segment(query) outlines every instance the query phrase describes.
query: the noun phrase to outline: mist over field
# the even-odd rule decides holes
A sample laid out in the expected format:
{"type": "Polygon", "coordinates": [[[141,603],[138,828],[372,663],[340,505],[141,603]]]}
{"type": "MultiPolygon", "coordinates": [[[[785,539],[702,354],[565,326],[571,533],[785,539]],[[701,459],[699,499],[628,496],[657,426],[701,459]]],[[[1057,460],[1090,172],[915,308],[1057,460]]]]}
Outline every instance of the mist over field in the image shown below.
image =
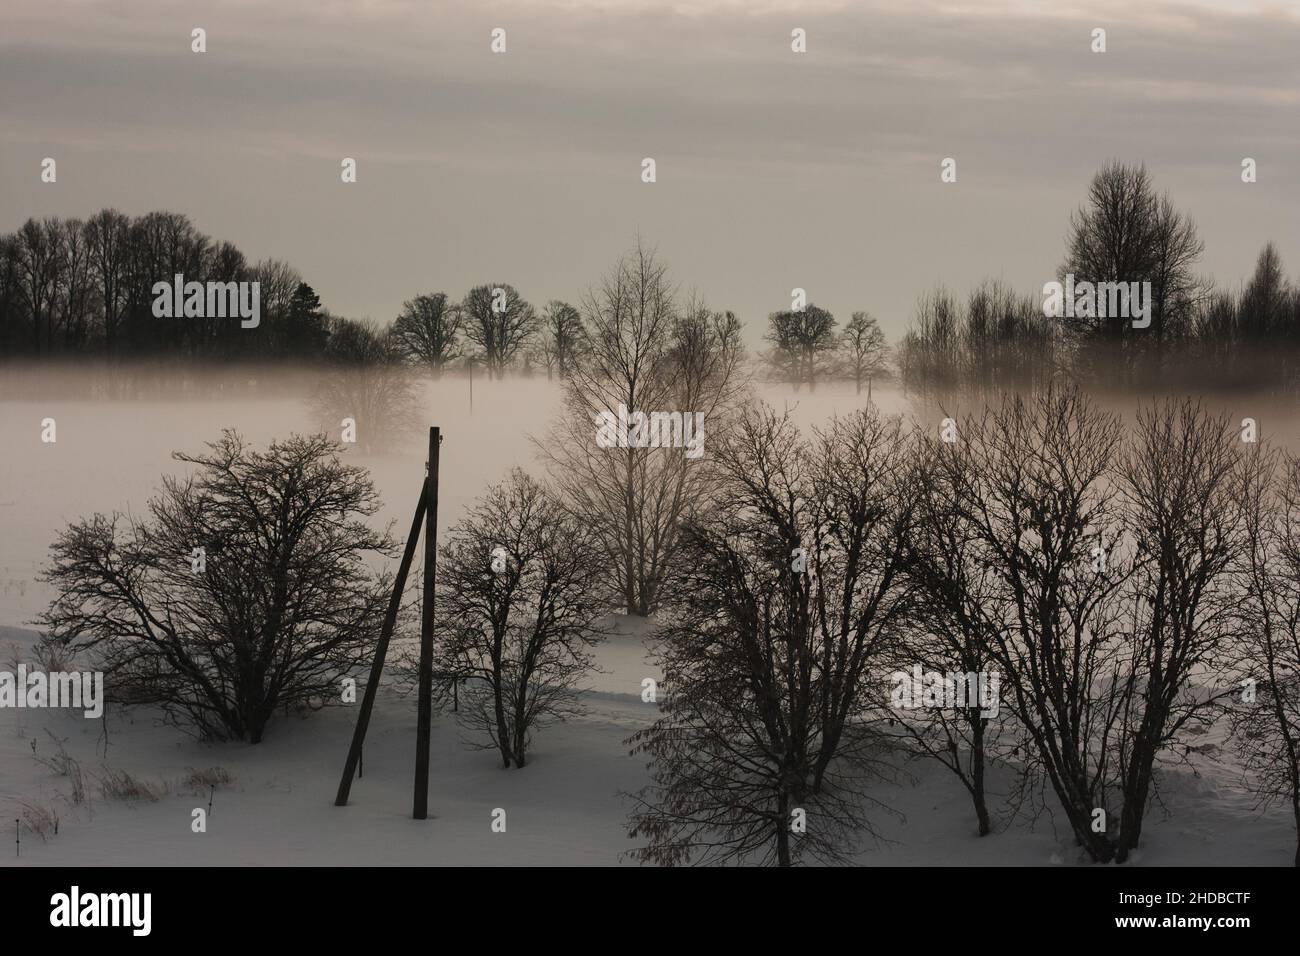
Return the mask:
{"type": "MultiPolygon", "coordinates": [[[[627,757],[623,739],[649,722],[655,708],[639,699],[643,678],[663,676],[649,651],[651,628],[622,617],[596,653],[597,668],[584,682],[585,715],[547,732],[524,781],[504,777],[487,756],[465,748],[466,738],[448,710],[435,718],[433,794],[442,834],[433,845],[404,837],[402,814],[413,734],[411,679],[394,660],[410,661],[416,647],[410,634],[399,640],[377,708],[363,779],[356,784],[349,827],[339,828],[327,808],[351,729],[352,708],[332,708],[310,719],[280,718],[263,745],[203,743],[151,719],[147,710],[111,708],[104,725],[61,713],[0,710],[1,797],[14,805],[59,804],[63,817],[60,839],[26,848],[25,862],[40,864],[137,861],[175,865],[256,863],[272,858],[291,863],[609,864],[626,849],[624,797],[647,782],[641,762],[627,757]],[[168,834],[164,807],[203,784],[186,783],[194,767],[218,765],[234,779],[214,792],[227,817],[221,840],[200,844],[168,834]],[[73,755],[93,792],[82,808],[64,804],[61,780],[40,763],[58,747],[73,755]],[[127,810],[93,791],[95,779],[121,768],[157,793],[127,810]],[[516,838],[508,845],[475,837],[484,806],[510,805],[516,838]]],[[[259,447],[293,432],[338,431],[338,422],[322,422],[306,398],[317,370],[253,367],[175,373],[145,366],[118,369],[8,367],[0,410],[0,518],[5,534],[0,566],[0,642],[6,657],[29,660],[35,637],[30,624],[55,595],[36,577],[48,558],[48,546],[66,524],[96,512],[141,514],[163,475],[186,475],[191,468],[170,458],[174,450],[193,451],[231,427],[259,447]],[[41,442],[41,422],[50,417],[57,422],[57,442],[41,442]],[[92,397],[85,392],[130,394],[148,397],[92,397]]],[[[419,386],[421,420],[442,427],[440,533],[461,520],[476,497],[516,466],[540,472],[535,444],[562,409],[562,384],[543,375],[474,381],[472,412],[468,375],[448,374],[419,386]]],[[[994,841],[976,838],[962,821],[966,797],[949,774],[925,763],[901,762],[882,775],[869,794],[884,805],[876,837],[852,857],[862,864],[1044,865],[1073,862],[1076,853],[1053,827],[1012,822],[994,841]]],[[[1194,778],[1171,764],[1164,812],[1149,826],[1149,845],[1133,862],[1165,865],[1287,862],[1287,814],[1276,810],[1262,815],[1237,787],[1238,770],[1218,732],[1204,739],[1194,778]]],[[[406,530],[423,475],[425,437],[417,428],[392,450],[368,455],[343,444],[342,457],[367,469],[384,501],[373,523],[406,530]]],[[[817,428],[866,404],[849,382],[831,382],[809,389],[755,382],[752,401],[792,410],[801,429],[817,428]]],[[[874,388],[873,401],[884,414],[902,414],[927,429],[978,404],[942,408],[885,383],[874,388]]],[[[1280,439],[1293,439],[1284,401],[1234,394],[1205,400],[1235,418],[1250,413],[1280,439]]],[[[1131,421],[1138,399],[1127,394],[1095,397],[1131,421]]],[[[988,783],[995,794],[1015,787],[1010,766],[992,771],[988,783]]]]}
{"type": "MultiPolygon", "coordinates": [[[[185,475],[191,468],[172,459],[172,451],[199,451],[225,429],[235,429],[258,446],[293,433],[323,432],[339,439],[340,422],[322,421],[306,399],[315,370],[289,367],[160,372],[145,366],[113,370],[10,366],[0,376],[0,446],[7,450],[0,463],[0,521],[5,533],[0,568],[0,625],[25,626],[50,603],[51,591],[36,578],[51,542],[64,525],[85,514],[142,511],[164,475],[185,475]],[[54,396],[89,392],[114,393],[113,383],[139,398],[86,397],[69,401],[54,396]],[[41,442],[41,420],[55,418],[58,441],[41,442]],[[215,391],[255,393],[221,398],[215,391]]],[[[469,376],[450,375],[420,384],[422,425],[440,425],[444,437],[439,525],[444,528],[458,521],[467,505],[489,484],[502,480],[513,466],[538,470],[533,437],[543,441],[552,418],[561,410],[562,384],[540,376],[474,381],[471,413],[469,376]]],[[[375,524],[393,522],[404,534],[419,494],[427,448],[425,433],[416,428],[395,449],[367,456],[341,445],[345,459],[362,465],[373,477],[384,506],[375,524]]],[[[852,385],[836,383],[797,393],[782,385],[760,386],[756,399],[794,409],[801,423],[810,425],[856,403],[852,385]]],[[[908,405],[897,388],[880,388],[876,400],[887,411],[903,411],[908,405]]]]}

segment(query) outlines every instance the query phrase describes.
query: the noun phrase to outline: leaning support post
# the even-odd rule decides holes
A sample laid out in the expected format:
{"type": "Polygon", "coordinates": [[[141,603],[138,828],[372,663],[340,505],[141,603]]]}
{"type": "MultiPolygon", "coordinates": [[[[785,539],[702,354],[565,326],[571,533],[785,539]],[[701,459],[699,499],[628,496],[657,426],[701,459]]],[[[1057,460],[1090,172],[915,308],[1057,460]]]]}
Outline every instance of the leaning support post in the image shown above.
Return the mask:
{"type": "Polygon", "coordinates": [[[440,430],[437,426],[429,429],[429,454],[424,496],[426,502],[424,538],[425,546],[418,699],[416,765],[414,787],[413,818],[427,819],[429,761],[432,713],[433,643],[437,536],[436,529],[438,502],[438,478],[440,430]]]}
{"type": "Polygon", "coordinates": [[[362,748],[391,637],[399,610],[407,576],[413,560],[426,510],[426,483],[422,488],[411,529],[395,581],[389,605],[385,616],[356,726],[335,801],[335,806],[347,806],[352,782],[361,756],[362,748]]]}

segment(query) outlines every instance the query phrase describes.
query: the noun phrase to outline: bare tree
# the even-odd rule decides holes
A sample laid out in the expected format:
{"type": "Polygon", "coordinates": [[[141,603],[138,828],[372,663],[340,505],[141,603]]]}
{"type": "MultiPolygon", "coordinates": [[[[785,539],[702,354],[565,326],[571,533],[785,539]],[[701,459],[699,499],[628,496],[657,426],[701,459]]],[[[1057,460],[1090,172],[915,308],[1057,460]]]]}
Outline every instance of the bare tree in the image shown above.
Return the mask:
{"type": "Polygon", "coordinates": [[[842,347],[855,382],[855,391],[860,394],[864,378],[867,384],[870,399],[872,379],[883,372],[886,367],[888,352],[884,334],[875,318],[868,313],[859,311],[854,313],[841,334],[842,347]]]}
{"type": "Polygon", "coordinates": [[[874,832],[866,814],[875,803],[862,790],[873,764],[873,735],[861,717],[871,704],[869,668],[895,640],[906,609],[908,588],[901,573],[913,514],[913,490],[900,424],[864,411],[834,422],[811,443],[803,442],[788,417],[761,408],[745,414],[719,454],[723,476],[716,509],[685,522],[680,586],[665,598],[669,610],[658,643],[668,697],[655,724],[629,739],[635,753],[647,754],[653,783],[637,795],[630,834],[648,841],[632,855],[646,863],[753,861],[789,865],[804,855],[826,861],[843,860],[861,832],[874,832]]]}
{"type": "Polygon", "coordinates": [[[22,315],[21,302],[22,295],[20,273],[21,247],[17,237],[13,235],[0,236],[0,354],[8,355],[14,349],[22,315]]]}
{"type": "Polygon", "coordinates": [[[493,487],[449,534],[449,542],[441,549],[439,591],[442,670],[455,673],[469,682],[470,698],[462,718],[500,752],[505,767],[524,767],[532,733],[549,722],[579,712],[575,686],[594,664],[588,649],[603,637],[597,621],[605,611],[595,587],[601,573],[599,554],[584,523],[571,516],[535,481],[516,468],[507,481],[493,487]]]}
{"type": "MultiPolygon", "coordinates": [[[[953,504],[962,489],[969,486],[973,458],[947,443],[936,443],[914,475],[920,489],[917,525],[910,539],[907,572],[923,598],[915,603],[904,638],[896,650],[896,671],[906,674],[917,664],[930,673],[967,675],[967,684],[978,689],[981,675],[987,683],[999,666],[991,650],[994,640],[984,609],[993,604],[999,591],[992,566],[980,558],[980,541],[969,533],[965,519],[953,504]]],[[[980,837],[992,831],[986,780],[989,765],[1019,750],[1020,735],[995,722],[977,696],[944,707],[910,709],[897,717],[897,730],[914,744],[919,754],[935,760],[952,772],[971,796],[980,837]]],[[[993,700],[994,709],[1000,711],[1000,700],[993,700]]],[[[1001,691],[1000,674],[996,690],[1001,691]]]]}
{"type": "Polygon", "coordinates": [[[986,640],[986,652],[996,664],[1009,707],[1030,736],[1038,763],[1055,791],[1077,840],[1095,860],[1109,861],[1116,853],[1113,838],[1094,829],[1095,810],[1105,811],[1118,786],[1113,739],[1119,730],[1122,690],[1118,669],[1124,658],[1122,588],[1128,572],[1113,550],[1104,565],[1095,549],[1111,547],[1120,527],[1112,485],[1123,435],[1119,420],[1094,408],[1078,391],[1052,387],[1029,402],[1017,396],[962,420],[955,440],[937,456],[936,467],[949,494],[969,563],[988,572],[974,580],[959,566],[932,565],[929,572],[944,575],[933,592],[947,594],[945,610],[967,616],[953,625],[986,640]]]}
{"type": "Polygon", "coordinates": [[[766,337],[773,347],[772,359],[796,387],[806,382],[810,388],[814,388],[823,355],[832,352],[836,344],[834,333],[835,319],[830,312],[809,303],[803,309],[774,312],[769,317],[769,330],[766,337]]]}
{"type": "Polygon", "coordinates": [[[49,219],[42,222],[30,219],[18,230],[20,289],[26,301],[32,320],[34,353],[39,356],[41,351],[41,327],[43,318],[47,329],[46,348],[52,352],[53,338],[53,306],[62,265],[59,224],[57,220],[49,219]]]}
{"type": "Polygon", "coordinates": [[[90,337],[95,292],[91,262],[91,248],[86,236],[85,225],[81,220],[70,218],[61,221],[57,232],[62,266],[56,288],[56,302],[59,315],[58,327],[62,330],[64,349],[75,353],[84,349],[90,337]]]}
{"type": "Polygon", "coordinates": [[[971,290],[964,304],[941,286],[919,297],[913,322],[900,345],[900,364],[905,385],[919,393],[937,397],[941,406],[950,395],[963,394],[994,398],[1000,390],[1043,388],[1057,369],[1056,331],[1032,297],[1018,295],[998,280],[986,280],[971,290]]]}
{"type": "Polygon", "coordinates": [[[557,373],[561,379],[566,379],[577,362],[580,354],[585,349],[585,329],[581,313],[573,305],[553,299],[544,310],[541,321],[541,356],[546,366],[548,378],[557,373]]]}
{"type": "Polygon", "coordinates": [[[463,327],[464,321],[460,308],[453,303],[449,304],[445,292],[418,295],[404,303],[401,312],[393,326],[392,333],[397,342],[408,357],[427,366],[436,374],[440,374],[444,366],[458,356],[458,339],[463,327]]]}
{"type": "Polygon", "coordinates": [[[957,300],[947,289],[940,287],[919,296],[912,323],[900,345],[900,368],[904,382],[910,387],[925,390],[934,389],[942,394],[959,387],[963,379],[963,319],[957,300]]]}
{"type": "MultiPolygon", "coordinates": [[[[1090,184],[1087,203],[1071,217],[1066,259],[1061,271],[1074,274],[1076,282],[1151,282],[1151,335],[1157,347],[1189,328],[1199,285],[1191,268],[1204,249],[1193,222],[1175,209],[1168,196],[1157,196],[1144,164],[1135,166],[1114,161],[1101,168],[1090,184]]],[[[1132,350],[1116,351],[1117,346],[1130,346],[1147,332],[1132,329],[1130,316],[1106,314],[1070,320],[1074,331],[1087,342],[1111,347],[1093,360],[1113,364],[1114,357],[1129,357],[1132,350]]]]}
{"type": "Polygon", "coordinates": [[[946,616],[952,631],[977,638],[1000,669],[1012,709],[1034,745],[1037,767],[1047,775],[1078,841],[1095,861],[1124,861],[1139,842],[1143,818],[1155,787],[1157,758],[1213,715],[1215,677],[1235,636],[1238,595],[1232,572],[1245,540],[1240,501],[1245,473],[1238,442],[1224,421],[1191,404],[1168,404],[1141,412],[1132,443],[1126,448],[1118,419],[1097,410],[1075,390],[1053,386],[1030,403],[1016,397],[963,422],[960,441],[940,450],[935,462],[942,496],[951,499],[952,516],[930,516],[926,528],[943,530],[950,543],[927,551],[930,609],[946,616]]]}
{"type": "Polygon", "coordinates": [[[1193,266],[1203,253],[1204,245],[1192,220],[1176,210],[1169,195],[1162,195],[1157,205],[1151,238],[1153,257],[1151,274],[1152,290],[1152,320],[1158,347],[1164,347],[1171,340],[1184,336],[1191,331],[1197,306],[1206,289],[1205,284],[1193,271],[1193,266]]]}
{"type": "Polygon", "coordinates": [[[86,233],[90,248],[92,266],[100,288],[103,313],[102,323],[106,352],[113,354],[125,303],[124,287],[126,277],[130,223],[128,217],[113,209],[104,209],[86,222],[86,233]]]}
{"type": "Polygon", "coordinates": [[[1263,808],[1278,803],[1289,804],[1298,839],[1293,863],[1300,868],[1300,459],[1286,458],[1279,477],[1277,452],[1262,449],[1250,455],[1248,478],[1243,484],[1241,499],[1246,517],[1247,547],[1241,564],[1245,587],[1240,608],[1243,626],[1240,633],[1239,691],[1229,708],[1235,746],[1243,760],[1249,786],[1263,808]]]}
{"type": "Polygon", "coordinates": [[[251,450],[236,433],[227,432],[203,455],[174,454],[175,459],[198,467],[191,478],[165,478],[162,492],[149,502],[148,518],[98,515],[71,525],[52,546],[53,558],[43,577],[58,595],[40,620],[50,636],[73,650],[91,651],[107,674],[115,699],[159,705],[169,718],[206,736],[260,742],[275,710],[282,706],[318,707],[340,699],[339,676],[361,661],[376,636],[386,601],[387,582],[372,577],[365,562],[376,553],[392,556],[393,542],[364,523],[381,505],[364,470],[339,463],[336,445],[319,435],[273,442],[265,453],[251,450]]]}
{"type": "Polygon", "coordinates": [[[696,301],[679,310],[664,267],[646,247],[638,245],[585,300],[587,347],[566,383],[565,412],[539,447],[571,508],[594,528],[606,559],[607,586],[631,614],[651,614],[675,557],[680,516],[692,502],[707,499],[711,468],[703,443],[721,432],[738,395],[742,352],[738,321],[729,313],[716,313],[696,301]],[[613,441],[602,441],[601,421],[612,422],[613,441]]]}
{"type": "Polygon", "coordinates": [[[484,363],[490,373],[500,378],[516,356],[522,353],[535,333],[537,322],[533,307],[526,302],[512,286],[501,282],[474,287],[466,296],[461,307],[466,323],[466,336],[481,349],[484,363]]]}
{"type": "Polygon", "coordinates": [[[1121,703],[1118,758],[1123,804],[1116,860],[1122,863],[1138,845],[1144,816],[1154,784],[1156,758],[1188,730],[1207,730],[1214,714],[1215,688],[1237,634],[1241,588],[1234,572],[1248,542],[1246,516],[1241,506],[1249,475],[1238,435],[1224,416],[1213,416],[1189,400],[1178,404],[1169,402],[1140,411],[1133,442],[1122,466],[1126,524],[1135,537],[1136,557],[1128,583],[1128,659],[1121,703]]]}

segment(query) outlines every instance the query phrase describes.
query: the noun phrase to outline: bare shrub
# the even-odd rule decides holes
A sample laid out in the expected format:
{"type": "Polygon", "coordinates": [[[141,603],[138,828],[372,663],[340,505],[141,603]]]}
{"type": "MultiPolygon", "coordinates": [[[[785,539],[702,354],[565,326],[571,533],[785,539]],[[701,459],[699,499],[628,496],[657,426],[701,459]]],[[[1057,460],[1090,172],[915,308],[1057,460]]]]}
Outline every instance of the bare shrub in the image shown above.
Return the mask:
{"type": "MultiPolygon", "coordinates": [[[[79,763],[66,751],[65,742],[47,729],[46,733],[56,745],[56,750],[50,757],[35,756],[37,763],[48,768],[60,776],[68,777],[71,786],[70,798],[76,806],[85,803],[85,786],[84,775],[79,763]]],[[[36,747],[34,741],[32,750],[35,754],[36,747]]]]}
{"type": "Polygon", "coordinates": [[[116,770],[105,766],[99,780],[99,791],[105,799],[134,802],[138,801],[157,802],[169,791],[165,784],[153,784],[136,778],[124,770],[116,770]]]}
{"type": "Polygon", "coordinates": [[[51,806],[43,804],[30,804],[25,802],[20,804],[22,808],[22,819],[29,831],[39,837],[43,842],[47,842],[50,837],[57,835],[60,821],[58,814],[51,806]]]}
{"type": "Polygon", "coordinates": [[[292,436],[262,451],[251,450],[237,434],[228,430],[206,455],[174,455],[198,470],[188,478],[166,478],[146,517],[98,514],[72,524],[52,546],[53,559],[46,576],[58,594],[42,621],[56,637],[97,654],[97,663],[112,679],[111,700],[160,705],[169,719],[204,736],[260,742],[275,710],[291,703],[336,700],[336,677],[365,660],[382,616],[389,583],[371,575],[365,562],[374,554],[391,554],[392,540],[364,522],[379,510],[380,500],[366,471],[339,461],[339,446],[323,436],[292,436]],[[191,564],[194,549],[201,549],[202,570],[191,564]]]}
{"type": "Polygon", "coordinates": [[[590,528],[564,510],[554,497],[518,468],[506,482],[492,487],[449,534],[449,543],[441,549],[438,600],[443,638],[438,669],[444,673],[462,674],[467,678],[465,707],[460,716],[488,746],[499,750],[505,767],[524,768],[533,730],[579,711],[575,685],[594,665],[588,649],[603,637],[596,620],[607,610],[597,595],[602,565],[590,528]]]}
{"type": "Polygon", "coordinates": [[[234,779],[230,772],[223,767],[216,766],[203,769],[188,768],[188,772],[183,780],[183,784],[186,789],[194,793],[205,792],[212,789],[228,786],[234,779]]]}

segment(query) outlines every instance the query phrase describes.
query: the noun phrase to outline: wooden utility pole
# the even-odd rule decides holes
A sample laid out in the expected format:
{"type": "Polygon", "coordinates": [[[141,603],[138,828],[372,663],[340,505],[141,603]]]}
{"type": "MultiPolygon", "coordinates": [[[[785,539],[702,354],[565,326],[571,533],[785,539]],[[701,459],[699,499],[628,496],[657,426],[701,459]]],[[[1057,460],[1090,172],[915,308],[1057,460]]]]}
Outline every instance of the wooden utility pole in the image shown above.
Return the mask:
{"type": "Polygon", "coordinates": [[[361,760],[363,744],[391,638],[401,606],[401,600],[423,526],[425,544],[417,722],[417,744],[413,815],[415,819],[427,819],[428,779],[432,713],[432,675],[433,635],[436,568],[439,446],[441,441],[440,428],[432,426],[429,431],[429,457],[419,499],[383,623],[357,723],[334,805],[347,806],[352,782],[361,760]]]}
{"type": "Polygon", "coordinates": [[[429,455],[423,498],[426,503],[424,537],[425,543],[420,655],[418,677],[417,741],[413,815],[415,819],[427,819],[429,757],[432,710],[432,668],[437,536],[436,527],[438,504],[438,478],[440,431],[439,427],[431,427],[429,433],[429,455]]]}
{"type": "Polygon", "coordinates": [[[361,757],[362,748],[391,637],[399,611],[405,584],[414,556],[426,510],[427,478],[420,494],[414,517],[381,631],[354,734],[335,801],[335,806],[347,806],[352,782],[361,757]]]}

